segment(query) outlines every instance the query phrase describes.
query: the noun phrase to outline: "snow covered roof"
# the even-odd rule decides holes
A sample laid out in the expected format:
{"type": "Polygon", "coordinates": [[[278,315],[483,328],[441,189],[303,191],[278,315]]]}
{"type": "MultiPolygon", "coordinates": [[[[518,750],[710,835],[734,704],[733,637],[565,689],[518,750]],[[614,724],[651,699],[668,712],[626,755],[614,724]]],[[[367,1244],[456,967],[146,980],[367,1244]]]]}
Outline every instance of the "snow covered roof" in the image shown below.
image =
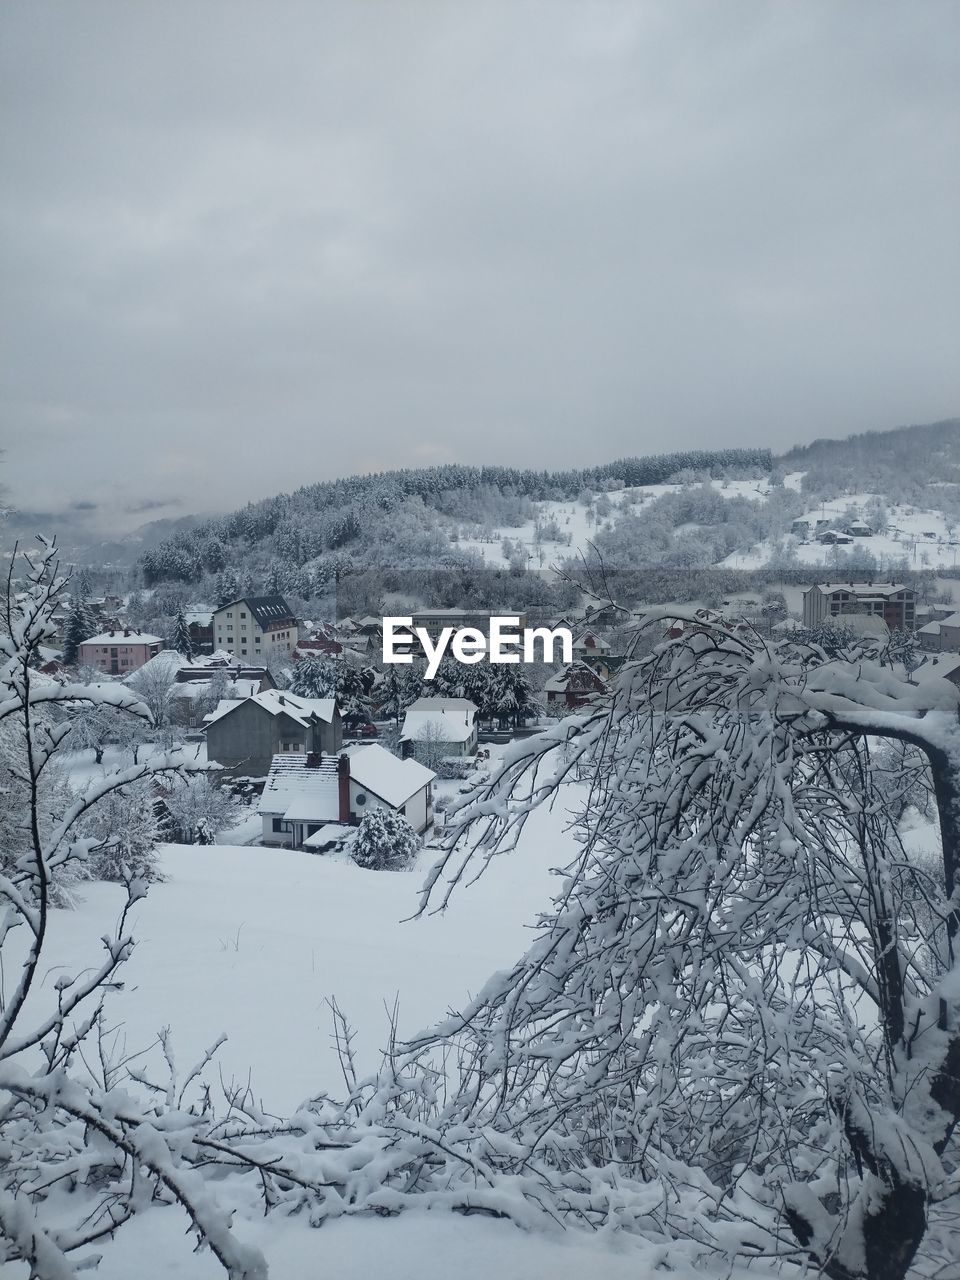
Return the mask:
{"type": "Polygon", "coordinates": [[[321,849],[331,844],[339,842],[349,838],[355,830],[348,825],[334,822],[324,824],[312,835],[306,838],[303,842],[304,848],[321,849]]]}
{"type": "Polygon", "coordinates": [[[452,742],[465,742],[472,737],[477,708],[471,700],[460,698],[420,697],[407,709],[400,740],[415,740],[422,737],[427,726],[438,725],[446,740],[452,742]]]}
{"type": "Polygon", "coordinates": [[[121,644],[145,644],[164,643],[163,638],[147,633],[143,633],[135,630],[120,628],[84,639],[81,643],[85,645],[115,646],[121,644]]]}
{"type": "Polygon", "coordinates": [[[819,583],[819,589],[823,592],[829,594],[842,591],[860,596],[886,597],[907,590],[912,590],[905,583],[875,582],[848,582],[819,583]]]}
{"type": "Polygon", "coordinates": [[[913,671],[911,675],[912,680],[922,684],[935,679],[944,678],[948,679],[960,670],[960,655],[940,655],[922,664],[913,671]]]}
{"type": "Polygon", "coordinates": [[[584,649],[588,648],[599,651],[609,650],[610,646],[603,638],[597,635],[594,631],[587,629],[581,633],[574,639],[572,647],[575,649],[584,649]],[[593,643],[587,644],[588,639],[593,643]]]}
{"type": "Polygon", "coordinates": [[[311,821],[337,821],[339,817],[339,793],[337,771],[337,758],[332,756],[322,757],[317,765],[308,764],[309,757],[303,754],[286,753],[274,755],[257,811],[262,815],[281,815],[288,820],[311,821]]]}
{"type": "Polygon", "coordinates": [[[960,627],[960,612],[955,612],[942,619],[936,624],[937,626],[954,627],[960,627]]]}
{"type": "MultiPolygon", "coordinates": [[[[917,629],[917,635],[923,635],[940,636],[942,621],[932,621],[917,629]]],[[[960,625],[960,623],[956,623],[952,625],[960,625]]]]}
{"type": "Polygon", "coordinates": [[[170,649],[162,649],[128,677],[140,676],[144,673],[164,673],[173,678],[177,671],[188,662],[187,658],[176,650],[170,649]]]}
{"type": "Polygon", "coordinates": [[[268,690],[256,694],[251,698],[222,700],[215,711],[205,718],[208,724],[220,719],[242,705],[252,702],[272,716],[285,714],[302,726],[307,727],[312,717],[316,716],[327,723],[332,722],[336,708],[336,700],[332,698],[315,699],[299,697],[280,690],[268,690]]]}
{"type": "Polygon", "coordinates": [[[246,605],[253,619],[263,629],[289,621],[294,623],[294,615],[281,595],[241,598],[220,606],[216,612],[221,613],[238,605],[246,605]]]}
{"type": "Polygon", "coordinates": [[[565,693],[569,691],[583,691],[598,690],[607,686],[601,677],[584,663],[575,662],[546,681],[543,687],[545,693],[565,693]]]}
{"type": "Polygon", "coordinates": [[[370,791],[393,807],[398,808],[432,781],[437,775],[414,759],[400,759],[378,744],[371,744],[348,749],[346,753],[349,757],[351,780],[370,791]]]}

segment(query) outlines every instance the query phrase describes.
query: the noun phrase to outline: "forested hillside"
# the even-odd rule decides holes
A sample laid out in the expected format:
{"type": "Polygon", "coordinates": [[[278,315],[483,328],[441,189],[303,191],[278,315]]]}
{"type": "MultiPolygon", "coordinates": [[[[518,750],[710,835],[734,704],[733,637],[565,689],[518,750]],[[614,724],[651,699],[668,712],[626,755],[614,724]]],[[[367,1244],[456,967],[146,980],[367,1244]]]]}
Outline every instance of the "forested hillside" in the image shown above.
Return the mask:
{"type": "Polygon", "coordinates": [[[352,477],[305,486],[295,492],[266,499],[173,536],[143,554],[138,564],[145,584],[188,583],[211,595],[231,594],[239,578],[241,586],[289,593],[305,600],[322,597],[332,582],[346,570],[378,566],[483,567],[483,558],[462,542],[493,535],[492,530],[517,528],[536,517],[536,503],[589,498],[597,491],[663,483],[679,475],[764,475],[773,467],[772,454],[764,448],[685,452],[623,459],[591,468],[550,472],[498,467],[447,466],[352,477]]]}

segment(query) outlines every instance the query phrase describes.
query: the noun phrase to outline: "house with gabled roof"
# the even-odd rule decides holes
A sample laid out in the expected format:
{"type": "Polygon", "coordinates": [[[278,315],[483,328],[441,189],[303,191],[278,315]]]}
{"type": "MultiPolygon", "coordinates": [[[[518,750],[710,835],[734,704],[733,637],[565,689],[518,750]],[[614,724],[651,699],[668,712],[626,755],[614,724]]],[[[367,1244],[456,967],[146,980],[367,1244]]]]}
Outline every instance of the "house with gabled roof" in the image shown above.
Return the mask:
{"type": "Polygon", "coordinates": [[[436,774],[413,759],[400,759],[378,745],[358,745],[336,756],[310,752],[306,755],[278,754],[273,758],[257,809],[263,822],[263,843],[318,850],[336,846],[365,813],[379,808],[402,814],[418,835],[433,826],[432,784],[436,774]]]}
{"type": "Polygon", "coordinates": [[[223,605],[214,612],[212,621],[214,648],[224,650],[235,657],[266,661],[272,658],[286,659],[293,651],[299,638],[298,623],[283,597],[276,595],[238,599],[223,605]]]}
{"type": "Polygon", "coordinates": [[[340,711],[334,698],[313,699],[296,696],[281,690],[269,689],[244,699],[222,699],[214,711],[204,717],[208,759],[221,764],[227,771],[253,777],[262,777],[268,773],[273,757],[278,754],[337,753],[342,743],[343,732],[340,711]]]}
{"type": "Polygon", "coordinates": [[[77,665],[93,667],[108,674],[126,675],[141,668],[164,649],[163,638],[129,628],[114,627],[86,639],[78,646],[77,665]]]}
{"type": "Polygon", "coordinates": [[[583,662],[574,662],[548,679],[543,688],[548,709],[557,712],[571,711],[607,692],[607,684],[590,666],[583,662]]]}
{"type": "Polygon", "coordinates": [[[463,698],[421,697],[412,703],[406,712],[400,738],[402,748],[407,753],[414,751],[418,741],[436,741],[444,747],[445,754],[452,756],[469,756],[475,754],[478,743],[477,706],[472,700],[463,698]]]}

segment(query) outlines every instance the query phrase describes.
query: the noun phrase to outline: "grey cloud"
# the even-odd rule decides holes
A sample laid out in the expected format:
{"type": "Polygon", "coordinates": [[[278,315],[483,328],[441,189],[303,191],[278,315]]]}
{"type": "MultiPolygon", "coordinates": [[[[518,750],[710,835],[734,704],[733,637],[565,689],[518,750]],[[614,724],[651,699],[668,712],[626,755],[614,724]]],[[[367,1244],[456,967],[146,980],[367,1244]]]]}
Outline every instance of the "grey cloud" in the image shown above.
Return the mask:
{"type": "Polygon", "coordinates": [[[791,7],[740,3],[534,4],[238,4],[61,6],[45,1],[6,9],[0,51],[1,402],[8,485],[28,502],[69,502],[82,493],[118,514],[175,493],[187,509],[223,506],[343,471],[454,460],[566,465],[711,441],[784,447],[800,439],[950,416],[958,411],[957,166],[959,15],[953,6],[817,2],[791,7]]]}

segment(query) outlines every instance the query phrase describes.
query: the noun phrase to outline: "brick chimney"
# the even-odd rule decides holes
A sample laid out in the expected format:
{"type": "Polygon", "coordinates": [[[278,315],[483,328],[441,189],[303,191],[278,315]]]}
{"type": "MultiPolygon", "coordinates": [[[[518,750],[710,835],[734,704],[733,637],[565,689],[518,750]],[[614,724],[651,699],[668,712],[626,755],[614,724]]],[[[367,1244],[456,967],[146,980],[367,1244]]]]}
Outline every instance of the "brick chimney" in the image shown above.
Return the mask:
{"type": "Polygon", "coordinates": [[[350,822],[350,764],[349,757],[344,754],[339,757],[337,767],[338,791],[338,805],[339,821],[345,824],[350,822]]]}

